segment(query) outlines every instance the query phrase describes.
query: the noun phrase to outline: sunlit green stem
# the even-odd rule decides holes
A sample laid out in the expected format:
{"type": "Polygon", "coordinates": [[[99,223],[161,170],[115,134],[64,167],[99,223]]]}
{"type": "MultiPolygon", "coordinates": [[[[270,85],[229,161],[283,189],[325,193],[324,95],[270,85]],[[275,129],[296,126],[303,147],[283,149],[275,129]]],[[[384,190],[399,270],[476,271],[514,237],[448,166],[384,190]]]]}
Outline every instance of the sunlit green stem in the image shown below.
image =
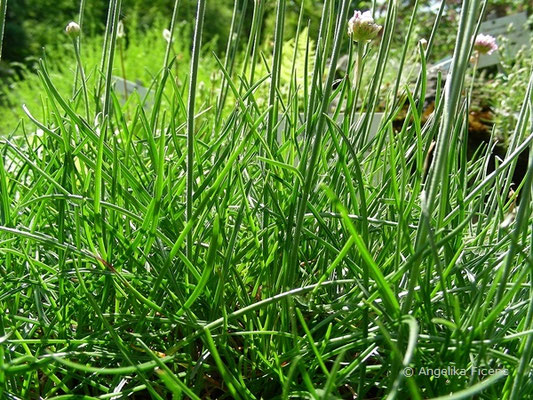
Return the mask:
{"type": "Polygon", "coordinates": [[[352,105],[350,109],[350,127],[356,124],[355,117],[358,109],[357,107],[361,84],[364,67],[364,44],[358,41],[357,48],[356,63],[354,67],[354,79],[352,89],[354,96],[352,105]]]}
{"type": "MultiPolygon", "coordinates": [[[[187,116],[187,157],[186,166],[187,173],[186,186],[186,221],[190,222],[193,216],[193,195],[194,179],[193,175],[194,161],[194,127],[196,88],[197,84],[199,57],[201,44],[206,0],[199,0],[198,3],[195,28],[194,32],[192,56],[191,61],[189,90],[187,116]]],[[[187,236],[186,253],[189,260],[192,256],[193,240],[193,233],[191,229],[187,236]]]]}
{"type": "MultiPolygon", "coordinates": [[[[85,7],[85,0],[81,0],[80,3],[79,13],[78,18],[78,23],[80,27],[80,36],[77,38],[78,50],[81,59],[81,45],[83,34],[84,11],[85,7]]],[[[78,75],[80,72],[78,68],[75,73],[75,76],[73,88],[73,97],[77,91],[78,75]]]]}
{"type": "Polygon", "coordinates": [[[7,0],[0,0],[0,62],[2,58],[2,54],[3,40],[5,23],[5,19],[7,12],[7,0]]]}
{"type": "Polygon", "coordinates": [[[121,69],[123,81],[124,91],[124,96],[126,100],[128,97],[127,79],[126,75],[125,64],[123,46],[123,40],[119,40],[119,54],[121,65],[121,69]]]}
{"type": "Polygon", "coordinates": [[[79,71],[82,87],[84,98],[85,109],[87,121],[89,121],[90,117],[89,104],[88,92],[86,83],[86,79],[83,66],[81,59],[79,43],[78,38],[73,38],[72,40],[76,58],[77,64],[77,71],[79,71]]]}
{"type": "Polygon", "coordinates": [[[473,63],[472,76],[469,90],[468,94],[469,93],[468,97],[470,102],[471,102],[474,84],[476,76],[479,59],[479,52],[478,54],[477,50],[473,56],[473,63]]]}

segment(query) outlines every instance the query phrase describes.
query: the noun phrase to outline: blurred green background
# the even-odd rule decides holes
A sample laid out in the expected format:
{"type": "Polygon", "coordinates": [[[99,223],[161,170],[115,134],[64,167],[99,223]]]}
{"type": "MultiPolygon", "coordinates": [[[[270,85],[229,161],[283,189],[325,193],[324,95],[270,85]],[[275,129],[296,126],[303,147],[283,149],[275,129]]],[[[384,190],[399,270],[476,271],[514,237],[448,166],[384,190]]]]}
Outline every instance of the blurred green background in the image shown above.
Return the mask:
{"type": "MultiPolygon", "coordinates": [[[[8,11],[5,32],[5,40],[2,58],[4,63],[9,62],[31,63],[35,58],[41,56],[43,47],[53,47],[67,41],[62,29],[70,20],[77,20],[79,9],[79,0],[8,0],[8,11]]],[[[122,5],[122,14],[125,26],[143,31],[168,23],[175,0],[123,0],[122,5]]],[[[207,1],[205,30],[205,42],[216,42],[217,49],[222,51],[225,47],[234,5],[234,0],[207,1]]],[[[323,2],[312,0],[292,0],[287,2],[288,7],[286,15],[285,36],[289,38],[294,36],[300,7],[304,5],[304,21],[309,21],[311,32],[317,31],[323,2]]],[[[90,0],[86,2],[84,21],[86,36],[94,36],[102,33],[105,26],[108,0],[90,0]]],[[[494,0],[489,2],[487,15],[505,15],[513,12],[526,11],[531,14],[533,3],[526,0],[514,0],[510,1],[494,0]]],[[[425,11],[416,25],[422,37],[428,36],[440,1],[430,0],[419,1],[421,9],[425,11]]],[[[178,19],[182,24],[191,25],[194,21],[196,0],[180,0],[178,19]]],[[[265,3],[265,29],[263,29],[263,41],[269,40],[265,32],[272,33],[275,17],[276,1],[268,0],[265,3]]],[[[460,0],[446,1],[446,17],[444,23],[449,22],[452,30],[461,4],[460,0]]],[[[400,26],[406,28],[414,0],[401,1],[400,26]]],[[[248,25],[243,28],[248,29],[252,18],[253,2],[259,0],[236,0],[240,9],[247,2],[248,25]]],[[[454,45],[448,38],[454,35],[443,35],[438,44],[442,51],[454,45]]],[[[352,9],[368,9],[373,5],[371,1],[353,1],[352,9]]],[[[384,12],[386,5],[385,1],[376,1],[378,14],[384,12]]],[[[400,33],[397,38],[402,41],[400,33]]]]}
{"type": "MultiPolygon", "coordinates": [[[[40,83],[35,74],[37,62],[40,58],[46,59],[49,71],[59,89],[68,92],[74,75],[72,45],[64,33],[64,28],[69,21],[78,21],[80,0],[8,0],[5,36],[0,71],[0,134],[6,134],[15,130],[20,120],[25,117],[20,104],[27,104],[29,109],[38,115],[43,106],[39,93],[40,83]]],[[[127,79],[149,86],[154,76],[158,75],[166,44],[161,32],[168,27],[175,0],[123,0],[121,18],[127,35],[120,43],[127,79]]],[[[207,99],[216,89],[216,65],[212,52],[223,58],[235,3],[231,0],[207,1],[200,74],[199,81],[206,84],[199,88],[207,93],[207,99]]],[[[83,60],[89,74],[96,74],[96,67],[100,61],[102,40],[106,22],[108,0],[86,0],[83,24],[83,60]]],[[[176,74],[180,80],[186,83],[193,26],[197,3],[193,0],[179,0],[178,23],[174,46],[176,74]]],[[[323,2],[312,0],[287,0],[286,19],[284,37],[289,47],[297,29],[299,11],[303,6],[303,26],[309,26],[308,32],[312,43],[318,32],[323,2]]],[[[429,62],[435,62],[451,55],[453,51],[455,33],[461,4],[461,0],[446,0],[444,13],[429,62]]],[[[236,0],[239,11],[245,9],[242,35],[246,37],[252,21],[254,2],[264,1],[264,17],[260,50],[267,59],[271,56],[277,3],[273,0],[236,0]]],[[[429,37],[441,1],[429,0],[420,0],[410,47],[416,55],[416,44],[421,39],[429,37]]],[[[395,36],[391,48],[391,76],[395,75],[393,63],[399,59],[415,0],[403,0],[401,4],[395,36]]],[[[532,20],[533,3],[526,0],[493,0],[488,3],[486,19],[526,11],[532,20]]],[[[387,1],[376,1],[375,15],[378,22],[383,22],[387,8],[387,1]]],[[[351,9],[366,10],[372,8],[373,1],[352,1],[351,9]]],[[[247,40],[240,40],[241,46],[245,46],[247,40]]],[[[493,93],[487,93],[487,97],[494,98],[493,93]]],[[[348,47],[348,39],[343,44],[348,47]]],[[[117,70],[115,75],[123,75],[117,70]]],[[[385,76],[384,86],[388,84],[385,76]]]]}

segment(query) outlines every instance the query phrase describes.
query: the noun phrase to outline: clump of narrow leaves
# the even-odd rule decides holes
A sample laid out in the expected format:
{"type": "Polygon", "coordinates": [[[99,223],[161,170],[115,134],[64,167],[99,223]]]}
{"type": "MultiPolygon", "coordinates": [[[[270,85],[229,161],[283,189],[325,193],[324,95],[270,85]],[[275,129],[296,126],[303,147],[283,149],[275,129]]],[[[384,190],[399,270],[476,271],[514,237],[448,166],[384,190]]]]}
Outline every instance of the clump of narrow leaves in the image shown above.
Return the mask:
{"type": "MultiPolygon", "coordinates": [[[[118,22],[122,9],[120,0],[111,0],[101,65],[96,74],[84,73],[83,36],[73,38],[74,87],[72,93],[60,93],[42,60],[38,70],[44,102],[44,118],[34,117],[35,110],[25,109],[28,119],[11,135],[3,136],[0,169],[0,399],[218,398],[368,398],[527,399],[531,394],[533,236],[531,213],[533,158],[531,150],[526,173],[511,191],[513,173],[518,157],[531,147],[532,75],[504,158],[487,170],[493,144],[479,148],[472,158],[467,147],[471,92],[464,88],[483,2],[464,2],[451,72],[435,94],[435,111],[422,119],[433,38],[411,49],[407,37],[395,85],[384,87],[381,82],[390,60],[398,2],[388,1],[379,39],[355,44],[346,33],[351,4],[347,1],[324,1],[320,31],[296,37],[294,45],[283,47],[286,1],[278,1],[270,55],[259,52],[265,2],[236,2],[226,55],[202,55],[204,0],[199,0],[188,74],[177,77],[172,46],[179,1],[170,19],[166,53],[146,99],[133,93],[125,104],[113,85],[118,22]],[[199,100],[201,55],[216,61],[218,85],[209,104],[199,100]],[[418,58],[413,86],[400,84],[407,55],[418,58]],[[336,82],[337,60],[348,51],[348,75],[336,82]],[[254,8],[250,35],[243,34],[244,5],[254,8]],[[302,57],[298,37],[317,46],[302,57]],[[385,99],[377,130],[372,127],[378,106],[385,99]],[[402,110],[406,110],[402,124],[393,124],[402,110]],[[287,79],[286,57],[293,66],[287,79]]],[[[416,1],[411,28],[420,12],[416,1]]],[[[306,29],[301,17],[298,34],[306,29]]],[[[439,31],[440,12],[433,30],[439,31]]]]}

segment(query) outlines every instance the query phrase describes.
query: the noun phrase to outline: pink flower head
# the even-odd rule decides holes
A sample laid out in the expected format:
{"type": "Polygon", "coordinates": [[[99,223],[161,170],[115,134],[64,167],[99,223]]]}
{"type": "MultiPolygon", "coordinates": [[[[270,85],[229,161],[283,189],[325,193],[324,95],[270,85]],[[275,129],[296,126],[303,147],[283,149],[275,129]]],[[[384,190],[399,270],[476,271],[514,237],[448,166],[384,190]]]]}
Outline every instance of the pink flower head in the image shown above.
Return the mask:
{"type": "Polygon", "coordinates": [[[478,34],[475,41],[474,46],[474,50],[481,54],[485,54],[489,55],[498,50],[498,46],[494,37],[490,35],[478,34]]]}
{"type": "Polygon", "coordinates": [[[356,10],[353,16],[348,23],[348,34],[354,41],[359,42],[366,42],[370,41],[376,37],[382,27],[375,23],[370,11],[363,12],[356,10]]]}

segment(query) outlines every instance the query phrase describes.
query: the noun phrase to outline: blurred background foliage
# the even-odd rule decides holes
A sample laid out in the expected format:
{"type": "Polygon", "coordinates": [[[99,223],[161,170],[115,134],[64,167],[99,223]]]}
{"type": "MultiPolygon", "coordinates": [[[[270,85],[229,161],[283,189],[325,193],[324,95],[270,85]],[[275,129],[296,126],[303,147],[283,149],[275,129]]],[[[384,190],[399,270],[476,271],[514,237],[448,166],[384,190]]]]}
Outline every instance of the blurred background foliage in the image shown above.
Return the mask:
{"type": "MultiPolygon", "coordinates": [[[[8,0],[8,12],[5,33],[5,44],[2,58],[6,62],[30,63],[42,55],[43,45],[48,48],[67,41],[62,30],[70,20],[77,20],[80,3],[76,0],[8,0]]],[[[163,20],[168,22],[175,0],[123,0],[122,11],[125,26],[143,31],[160,26],[163,20]]],[[[207,1],[205,31],[205,42],[216,42],[218,50],[222,51],[225,47],[235,0],[207,1]]],[[[323,1],[307,0],[288,0],[287,5],[285,32],[286,38],[293,38],[296,30],[298,14],[303,1],[304,20],[309,22],[310,32],[317,32],[322,9],[323,1]]],[[[86,4],[84,16],[85,31],[88,36],[100,35],[105,28],[108,0],[88,0],[86,4]]],[[[449,24],[441,31],[450,33],[441,37],[437,44],[436,53],[448,52],[453,46],[451,29],[454,29],[461,0],[446,1],[444,24],[449,24]]],[[[532,3],[525,0],[494,0],[489,2],[487,16],[499,16],[514,12],[527,11],[531,15],[532,3]]],[[[420,0],[419,5],[421,11],[416,26],[420,37],[428,37],[431,30],[431,25],[441,1],[429,0],[420,0]]],[[[270,40],[266,33],[274,33],[276,1],[268,0],[265,4],[265,17],[263,33],[264,43],[270,40]]],[[[406,30],[415,0],[404,0],[400,9],[397,40],[403,41],[401,33],[406,30]]],[[[180,0],[179,21],[184,24],[193,25],[196,6],[196,0],[180,0]]],[[[238,0],[240,8],[246,2],[248,3],[244,27],[245,31],[250,28],[254,0],[238,0]]],[[[353,1],[352,9],[369,9],[372,5],[372,1],[353,1]]],[[[387,1],[377,1],[376,12],[378,16],[385,14],[387,1]]]]}
{"type": "MultiPolygon", "coordinates": [[[[74,75],[72,64],[73,56],[72,45],[64,33],[64,28],[69,21],[78,21],[79,0],[9,0],[2,60],[0,64],[0,111],[4,115],[0,120],[0,130],[12,130],[23,115],[20,105],[22,101],[37,115],[42,106],[35,88],[41,84],[34,72],[39,57],[47,60],[50,74],[56,77],[55,84],[67,92],[74,75]]],[[[175,0],[123,0],[121,17],[127,35],[123,42],[125,67],[128,79],[148,86],[160,68],[166,44],[162,36],[162,30],[168,27],[175,0]]],[[[220,78],[212,52],[223,58],[235,4],[234,0],[207,1],[204,32],[200,82],[204,81],[200,87],[208,102],[217,91],[217,82],[220,78]]],[[[285,62],[291,64],[299,12],[303,6],[303,37],[298,45],[303,46],[308,34],[312,47],[318,33],[323,1],[309,0],[288,0],[284,30],[285,44],[284,51],[285,62]]],[[[86,0],[83,24],[83,59],[89,72],[95,73],[101,54],[101,43],[106,21],[108,0],[86,0]]],[[[180,0],[179,5],[177,30],[173,46],[176,59],[174,72],[179,80],[186,82],[192,34],[197,2],[193,0],[180,0]]],[[[433,63],[451,55],[454,47],[454,41],[461,0],[446,0],[444,13],[429,62],[433,63]]],[[[249,35],[255,1],[264,1],[264,16],[260,49],[267,60],[271,57],[277,2],[273,0],[235,0],[240,10],[246,5],[243,22],[243,39],[249,35]]],[[[419,8],[405,66],[411,66],[418,62],[416,49],[418,40],[429,38],[441,0],[418,0],[419,8]]],[[[401,55],[399,50],[403,47],[415,0],[401,0],[394,39],[391,48],[390,66],[383,82],[385,86],[392,84],[401,55]]],[[[487,19],[526,11],[532,20],[533,3],[526,0],[496,0],[488,2],[487,19]]],[[[383,24],[387,10],[387,0],[377,0],[375,4],[375,18],[383,24]]],[[[351,9],[372,9],[374,1],[352,1],[351,9]]],[[[411,67],[402,75],[402,84],[409,83],[411,67]]],[[[303,64],[304,49],[299,49],[297,63],[303,64]]],[[[345,40],[343,53],[347,54],[349,41],[345,40]]],[[[267,68],[262,65],[258,69],[267,75],[267,68]]],[[[531,58],[524,54],[522,58],[527,63],[531,58]]],[[[246,39],[240,41],[243,53],[246,39]]],[[[522,82],[514,82],[514,86],[522,86],[522,82]]],[[[369,67],[374,62],[369,58],[369,67]]]]}

